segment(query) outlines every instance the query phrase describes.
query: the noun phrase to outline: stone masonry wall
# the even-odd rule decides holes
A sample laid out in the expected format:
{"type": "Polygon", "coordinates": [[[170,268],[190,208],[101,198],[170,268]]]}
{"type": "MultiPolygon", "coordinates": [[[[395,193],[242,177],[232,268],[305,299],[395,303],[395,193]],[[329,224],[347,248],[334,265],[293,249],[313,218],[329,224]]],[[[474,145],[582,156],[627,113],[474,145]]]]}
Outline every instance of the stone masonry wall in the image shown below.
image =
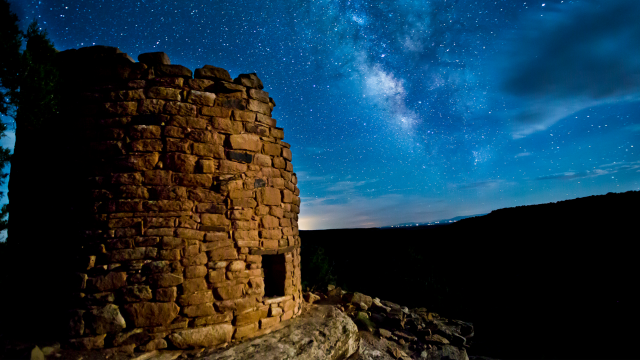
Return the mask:
{"type": "Polygon", "coordinates": [[[273,325],[296,316],[301,311],[300,240],[297,223],[300,201],[296,175],[293,171],[291,146],[283,141],[284,132],[271,117],[274,104],[256,74],[242,74],[233,80],[226,70],[207,65],[192,72],[183,66],[171,65],[165,53],[140,54],[138,63],[116,48],[96,46],[58,53],[63,73],[77,81],[72,92],[65,95],[73,104],[74,113],[66,114],[82,126],[88,184],[83,198],[90,221],[84,222],[85,232],[76,278],[77,287],[69,314],[70,343],[83,348],[115,347],[148,351],[168,347],[187,348],[217,345],[267,332],[273,325]],[[91,72],[78,71],[85,68],[91,63],[91,72]]]}

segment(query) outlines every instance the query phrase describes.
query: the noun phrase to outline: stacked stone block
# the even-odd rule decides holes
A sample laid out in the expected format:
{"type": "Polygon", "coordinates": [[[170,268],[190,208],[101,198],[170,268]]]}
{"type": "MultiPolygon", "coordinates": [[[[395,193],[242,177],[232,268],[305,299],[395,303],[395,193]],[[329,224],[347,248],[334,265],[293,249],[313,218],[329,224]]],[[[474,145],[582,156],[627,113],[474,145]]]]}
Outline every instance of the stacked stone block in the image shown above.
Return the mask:
{"type": "Polygon", "coordinates": [[[242,74],[233,80],[226,70],[206,65],[193,73],[183,66],[170,64],[165,53],[141,54],[137,63],[116,48],[90,47],[58,54],[70,64],[99,58],[101,82],[84,81],[74,96],[81,110],[73,114],[83,126],[88,162],[87,210],[92,219],[87,226],[77,278],[77,292],[69,318],[71,343],[85,348],[118,347],[147,350],[169,347],[185,348],[217,345],[262,334],[280,322],[296,316],[301,310],[300,259],[300,240],[297,224],[300,202],[290,145],[283,141],[284,133],[271,116],[274,104],[256,74],[242,74]],[[281,293],[265,298],[265,271],[277,275],[269,282],[281,284],[281,293]],[[261,266],[266,256],[279,257],[281,272],[271,272],[261,266]]]}

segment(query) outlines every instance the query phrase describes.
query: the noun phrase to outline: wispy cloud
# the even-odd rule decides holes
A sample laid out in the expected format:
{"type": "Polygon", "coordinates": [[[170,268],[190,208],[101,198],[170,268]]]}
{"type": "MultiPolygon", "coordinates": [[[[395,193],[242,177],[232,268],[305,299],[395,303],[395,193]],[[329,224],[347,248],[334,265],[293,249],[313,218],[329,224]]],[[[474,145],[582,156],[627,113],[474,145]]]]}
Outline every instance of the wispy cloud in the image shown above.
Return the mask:
{"type": "Polygon", "coordinates": [[[502,180],[487,180],[485,181],[481,181],[469,183],[453,185],[452,187],[460,190],[473,189],[495,189],[502,186],[506,185],[506,181],[502,180]]]}
{"type": "Polygon", "coordinates": [[[335,192],[337,191],[342,192],[348,192],[356,189],[357,188],[377,181],[379,179],[370,179],[372,180],[352,181],[339,181],[332,184],[326,188],[326,191],[335,192]]]}
{"type": "Polygon", "coordinates": [[[572,113],[585,108],[604,104],[640,100],[640,24],[637,20],[640,16],[640,2],[633,0],[588,0],[579,2],[567,2],[554,8],[547,6],[551,11],[526,21],[514,38],[505,42],[510,54],[501,54],[502,61],[496,64],[503,69],[502,89],[509,95],[521,101],[520,109],[510,115],[515,122],[513,137],[518,138],[543,130],[572,113]]]}

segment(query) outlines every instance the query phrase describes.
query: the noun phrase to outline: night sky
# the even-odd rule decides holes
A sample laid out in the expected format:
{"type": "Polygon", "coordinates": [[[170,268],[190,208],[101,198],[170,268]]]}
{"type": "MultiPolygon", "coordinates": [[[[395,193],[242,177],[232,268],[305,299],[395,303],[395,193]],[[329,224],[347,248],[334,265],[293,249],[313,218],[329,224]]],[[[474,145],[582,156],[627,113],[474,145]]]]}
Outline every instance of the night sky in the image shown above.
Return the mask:
{"type": "MultiPolygon", "coordinates": [[[[564,200],[578,197],[640,189],[640,119],[640,2],[635,0],[565,1],[400,0],[396,1],[181,1],[121,0],[10,1],[24,28],[36,18],[59,50],[95,45],[116,46],[135,59],[143,52],[166,51],[172,62],[194,70],[207,64],[225,68],[234,76],[255,71],[276,103],[273,114],[292,148],[294,170],[298,175],[301,200],[300,229],[316,229],[383,226],[409,222],[424,222],[489,212],[494,209],[564,200]]],[[[3,142],[10,146],[11,136],[3,142]]]]}

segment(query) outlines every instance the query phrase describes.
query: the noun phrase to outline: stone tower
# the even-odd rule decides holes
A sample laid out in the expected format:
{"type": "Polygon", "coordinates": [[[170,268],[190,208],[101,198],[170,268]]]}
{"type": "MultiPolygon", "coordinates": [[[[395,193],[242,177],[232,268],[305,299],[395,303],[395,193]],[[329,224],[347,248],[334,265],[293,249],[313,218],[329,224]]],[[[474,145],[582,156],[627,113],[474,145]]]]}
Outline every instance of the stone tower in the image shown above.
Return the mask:
{"type": "Polygon", "coordinates": [[[285,135],[271,115],[274,104],[256,74],[242,74],[233,80],[226,70],[208,65],[193,71],[179,65],[171,65],[165,53],[141,54],[136,62],[117,48],[95,46],[58,53],[60,68],[67,84],[62,115],[81,128],[75,145],[83,160],[77,166],[84,185],[78,189],[78,209],[87,217],[81,224],[82,235],[76,250],[74,290],[68,312],[69,336],[72,343],[84,348],[119,347],[149,350],[171,347],[184,348],[216,345],[261,334],[280,322],[296,316],[301,312],[300,241],[297,223],[300,201],[296,175],[293,171],[290,145],[282,141],[285,135]]]}

